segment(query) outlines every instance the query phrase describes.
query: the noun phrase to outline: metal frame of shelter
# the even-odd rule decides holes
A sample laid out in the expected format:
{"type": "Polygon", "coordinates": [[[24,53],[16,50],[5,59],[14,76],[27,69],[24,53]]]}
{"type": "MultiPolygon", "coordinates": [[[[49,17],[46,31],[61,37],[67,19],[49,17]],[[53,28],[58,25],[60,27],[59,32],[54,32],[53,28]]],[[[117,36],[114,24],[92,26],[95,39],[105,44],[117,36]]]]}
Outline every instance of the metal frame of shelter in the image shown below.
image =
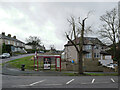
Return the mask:
{"type": "Polygon", "coordinates": [[[43,58],[44,61],[44,58],[55,58],[55,68],[56,70],[59,69],[61,73],[61,56],[59,55],[38,55],[36,54],[34,58],[34,71],[36,66],[35,65],[35,60],[37,59],[37,72],[39,69],[39,65],[38,60],[39,58],[43,58]],[[57,66],[57,58],[59,58],[60,62],[59,60],[60,63],[58,64],[60,64],[58,68],[57,66]],[[36,59],[35,58],[36,56],[36,59]]]}

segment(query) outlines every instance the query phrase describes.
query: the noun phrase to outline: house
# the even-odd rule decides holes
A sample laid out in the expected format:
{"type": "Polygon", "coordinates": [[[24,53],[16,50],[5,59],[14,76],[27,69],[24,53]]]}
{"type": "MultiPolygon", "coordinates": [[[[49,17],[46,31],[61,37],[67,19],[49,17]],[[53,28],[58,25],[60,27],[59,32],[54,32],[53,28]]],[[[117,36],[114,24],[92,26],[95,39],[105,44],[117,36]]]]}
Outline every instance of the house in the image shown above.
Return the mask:
{"type": "MultiPolygon", "coordinates": [[[[93,71],[97,72],[95,71],[99,72],[97,71],[102,72],[109,72],[113,71],[111,72],[115,71],[113,69],[109,69],[105,67],[104,67],[99,63],[103,63],[101,64],[105,65],[110,63],[114,63],[112,59],[111,53],[110,55],[107,51],[106,53],[106,48],[109,46],[104,45],[98,38],[90,37],[84,37],[83,50],[83,71],[90,72],[95,72],[93,71]]],[[[77,62],[78,64],[77,56],[77,52],[75,48],[69,40],[68,43],[64,45],[65,49],[64,47],[64,58],[67,64],[66,63],[66,68],[64,69],[69,70],[73,70],[73,69],[77,71],[78,70],[78,66],[77,62]],[[75,65],[71,64],[74,59],[75,64],[73,64],[75,65]]],[[[79,45],[79,38],[76,39],[77,45],[79,45]]],[[[72,41],[75,42],[75,40],[72,41]]]]}
{"type": "MultiPolygon", "coordinates": [[[[8,53],[9,53],[17,52],[26,53],[25,48],[25,43],[17,39],[16,36],[11,37],[11,34],[5,35],[5,32],[2,32],[2,34],[0,34],[0,45],[1,49],[3,44],[4,44],[11,49],[10,50],[8,53]]],[[[1,55],[2,53],[2,49],[1,50],[1,55]]]]}
{"type": "MultiPolygon", "coordinates": [[[[83,52],[84,50],[83,59],[84,60],[98,60],[102,57],[101,56],[100,52],[103,51],[104,51],[105,47],[107,46],[103,44],[98,38],[88,37],[84,37],[83,52]]],[[[71,43],[69,40],[68,43],[64,45],[65,49],[64,51],[65,55],[64,53],[65,56],[64,56],[67,61],[70,61],[75,60],[76,64],[78,62],[77,59],[77,52],[75,48],[71,43]]],[[[77,38],[76,42],[77,40],[77,44],[79,44],[79,38],[77,38]]],[[[74,39],[73,41],[75,41],[74,39]]]]}
{"type": "MultiPolygon", "coordinates": [[[[34,45],[31,43],[26,43],[25,45],[25,49],[28,50],[29,50],[32,49],[30,50],[35,49],[34,45]]],[[[43,46],[39,45],[37,45],[36,49],[39,50],[45,50],[44,44],[43,46]]]]}
{"type": "MultiPolygon", "coordinates": [[[[106,47],[107,46],[103,44],[98,38],[90,37],[84,37],[83,48],[83,60],[82,58],[83,62],[83,70],[86,71],[93,71],[91,72],[96,71],[104,71],[103,67],[101,66],[99,66],[99,64],[98,60],[102,59],[101,58],[101,51],[104,51],[106,47]]],[[[78,63],[77,56],[77,52],[75,48],[69,40],[68,43],[64,45],[65,49],[64,47],[64,60],[67,61],[69,64],[67,64],[66,69],[73,70],[73,67],[76,71],[78,68],[78,64],[75,63],[78,63]],[[71,61],[72,63],[73,59],[75,64],[74,67],[72,65],[71,67],[69,61],[70,63],[71,61]]],[[[77,45],[79,45],[79,38],[76,39],[77,45]]],[[[75,40],[72,41],[75,42],[75,40]]]]}

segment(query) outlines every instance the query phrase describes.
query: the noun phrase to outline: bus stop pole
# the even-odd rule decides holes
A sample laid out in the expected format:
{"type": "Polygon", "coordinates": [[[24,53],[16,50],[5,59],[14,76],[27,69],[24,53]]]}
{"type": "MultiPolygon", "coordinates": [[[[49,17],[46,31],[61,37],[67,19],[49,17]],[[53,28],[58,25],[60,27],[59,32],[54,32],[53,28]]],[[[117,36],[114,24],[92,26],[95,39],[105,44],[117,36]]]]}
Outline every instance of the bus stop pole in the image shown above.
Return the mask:
{"type": "Polygon", "coordinates": [[[60,73],[61,71],[61,56],[60,58],[60,73]]]}
{"type": "Polygon", "coordinates": [[[55,66],[57,72],[57,59],[55,57],[55,66]]]}
{"type": "Polygon", "coordinates": [[[35,69],[35,55],[34,57],[34,71],[35,69]]]}
{"type": "Polygon", "coordinates": [[[37,59],[37,72],[38,70],[38,66],[39,68],[38,61],[38,56],[37,59]]]}

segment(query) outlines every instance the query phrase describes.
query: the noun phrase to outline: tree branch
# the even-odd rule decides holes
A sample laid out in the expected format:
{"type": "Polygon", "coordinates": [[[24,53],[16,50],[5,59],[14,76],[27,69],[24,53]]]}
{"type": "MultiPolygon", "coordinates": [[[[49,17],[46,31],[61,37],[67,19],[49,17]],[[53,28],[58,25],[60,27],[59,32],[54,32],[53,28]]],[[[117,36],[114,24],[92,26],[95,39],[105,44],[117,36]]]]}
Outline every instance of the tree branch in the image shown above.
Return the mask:
{"type": "Polygon", "coordinates": [[[76,48],[77,52],[79,52],[79,50],[77,46],[78,45],[74,43],[69,37],[69,34],[68,36],[66,32],[65,31],[67,39],[72,43],[75,48],[76,48]]]}

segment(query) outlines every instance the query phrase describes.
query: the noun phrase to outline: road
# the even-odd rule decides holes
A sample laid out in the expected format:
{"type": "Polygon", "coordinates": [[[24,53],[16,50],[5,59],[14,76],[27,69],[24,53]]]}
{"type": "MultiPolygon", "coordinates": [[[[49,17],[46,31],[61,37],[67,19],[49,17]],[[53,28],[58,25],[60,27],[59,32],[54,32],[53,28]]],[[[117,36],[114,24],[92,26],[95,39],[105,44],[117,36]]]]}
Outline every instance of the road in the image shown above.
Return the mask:
{"type": "Polygon", "coordinates": [[[2,87],[5,88],[118,88],[118,77],[116,76],[15,76],[3,75],[2,78],[2,87]]]}
{"type": "Polygon", "coordinates": [[[33,55],[35,54],[23,54],[25,55],[13,56],[9,58],[1,59],[2,61],[2,63],[4,63],[8,61],[9,61],[20,58],[33,55]]]}

